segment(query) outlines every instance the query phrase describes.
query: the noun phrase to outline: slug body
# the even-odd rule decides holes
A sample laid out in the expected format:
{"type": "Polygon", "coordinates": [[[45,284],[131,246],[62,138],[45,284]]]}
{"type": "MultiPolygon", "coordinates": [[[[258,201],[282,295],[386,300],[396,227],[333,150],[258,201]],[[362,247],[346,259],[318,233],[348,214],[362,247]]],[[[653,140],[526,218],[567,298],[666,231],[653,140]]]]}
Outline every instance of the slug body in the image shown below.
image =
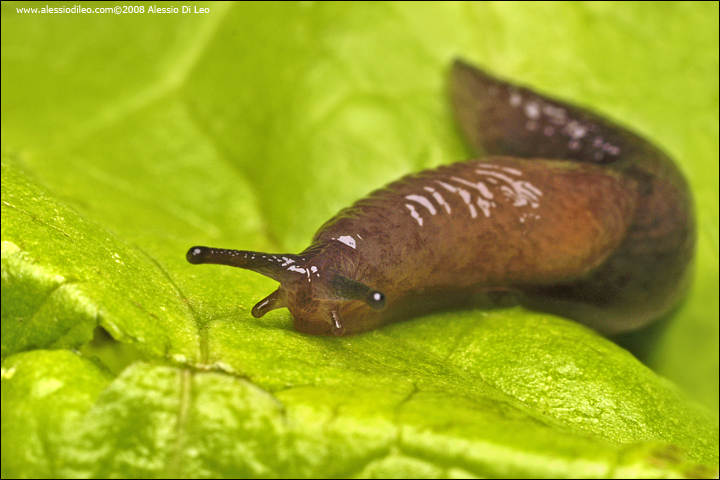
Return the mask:
{"type": "Polygon", "coordinates": [[[346,208],[322,226],[307,249],[296,255],[192,247],[187,254],[188,262],[231,265],[256,271],[280,282],[281,286],[251,310],[256,318],[273,309],[287,307],[294,317],[296,330],[313,334],[359,333],[389,323],[436,310],[490,305],[506,300],[580,321],[608,335],[638,328],[670,311],[682,297],[688,282],[695,241],[691,199],[686,182],[670,159],[646,140],[590,112],[497,79],[458,60],[452,67],[450,94],[459,123],[471,146],[486,157],[479,160],[458,163],[406,176],[346,208]]]}

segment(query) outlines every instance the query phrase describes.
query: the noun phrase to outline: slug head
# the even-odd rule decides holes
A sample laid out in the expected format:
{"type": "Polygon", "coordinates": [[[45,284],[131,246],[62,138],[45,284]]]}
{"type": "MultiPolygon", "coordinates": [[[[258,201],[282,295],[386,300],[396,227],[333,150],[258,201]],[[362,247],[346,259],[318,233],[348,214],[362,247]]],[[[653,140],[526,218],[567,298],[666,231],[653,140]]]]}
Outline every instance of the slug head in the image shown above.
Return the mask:
{"type": "MultiPolygon", "coordinates": [[[[342,335],[346,330],[346,321],[355,321],[385,308],[386,299],[384,294],[350,278],[331,266],[339,265],[332,253],[318,249],[299,255],[286,254],[276,255],[247,251],[218,249],[198,246],[190,248],[186,256],[189,263],[196,264],[222,264],[251,270],[280,282],[280,287],[255,305],[252,310],[252,315],[258,319],[273,309],[288,308],[295,320],[295,329],[305,333],[342,335]]],[[[352,332],[365,328],[352,328],[352,332]]]]}

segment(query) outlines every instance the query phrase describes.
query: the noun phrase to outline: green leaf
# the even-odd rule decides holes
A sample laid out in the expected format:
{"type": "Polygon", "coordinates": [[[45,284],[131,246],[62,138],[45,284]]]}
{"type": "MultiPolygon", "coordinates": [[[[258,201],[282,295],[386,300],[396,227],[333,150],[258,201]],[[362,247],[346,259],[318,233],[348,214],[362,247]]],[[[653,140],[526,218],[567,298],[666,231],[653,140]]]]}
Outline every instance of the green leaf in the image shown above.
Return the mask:
{"type": "Polygon", "coordinates": [[[2,363],[2,404],[3,408],[2,423],[2,477],[55,478],[66,458],[62,450],[87,411],[93,406],[97,397],[113,378],[108,372],[91,361],[66,350],[58,350],[53,352],[37,351],[20,353],[2,363]]]}
{"type": "Polygon", "coordinates": [[[164,14],[129,14],[22,14],[15,9],[40,5],[2,3],[2,477],[430,477],[485,476],[608,477],[715,476],[718,463],[718,98],[718,4],[682,2],[661,4],[541,3],[326,4],[296,3],[209,4],[210,13],[164,14]],[[655,372],[617,345],[572,322],[519,309],[440,313],[349,338],[312,337],[294,332],[286,310],[253,320],[249,308],[275,287],[272,281],[245,271],[187,264],[184,253],[194,244],[269,251],[300,251],[317,228],[340,208],[405,173],[468,158],[455,128],[445,93],[446,72],[453,57],[462,56],[495,72],[604,112],[648,136],[670,152],[691,181],[697,204],[699,239],[694,288],[683,306],[655,336],[645,360],[655,372]],[[697,406],[688,394],[711,408],[697,406]]]}

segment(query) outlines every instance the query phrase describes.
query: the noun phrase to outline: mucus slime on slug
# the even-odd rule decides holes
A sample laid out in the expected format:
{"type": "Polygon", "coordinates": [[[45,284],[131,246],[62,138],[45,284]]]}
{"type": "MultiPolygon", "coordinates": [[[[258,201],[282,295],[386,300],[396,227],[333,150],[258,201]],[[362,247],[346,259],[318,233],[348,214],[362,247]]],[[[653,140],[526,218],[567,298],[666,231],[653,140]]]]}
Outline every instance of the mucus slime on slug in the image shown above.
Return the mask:
{"type": "Polygon", "coordinates": [[[574,319],[608,335],[640,328],[671,310],[681,299],[687,286],[695,241],[692,201],[686,182],[673,162],[660,150],[641,137],[592,112],[506,82],[458,60],[450,74],[450,96],[460,127],[472,147],[485,157],[408,175],[356,202],[325,223],[315,235],[310,246],[299,254],[272,254],[194,246],[186,253],[189,263],[230,265],[251,270],[280,282],[279,288],[255,305],[251,313],[257,318],[272,310],[285,307],[293,314],[295,330],[312,334],[346,334],[367,331],[385,324],[436,310],[462,308],[489,303],[498,292],[524,306],[574,319]]]}

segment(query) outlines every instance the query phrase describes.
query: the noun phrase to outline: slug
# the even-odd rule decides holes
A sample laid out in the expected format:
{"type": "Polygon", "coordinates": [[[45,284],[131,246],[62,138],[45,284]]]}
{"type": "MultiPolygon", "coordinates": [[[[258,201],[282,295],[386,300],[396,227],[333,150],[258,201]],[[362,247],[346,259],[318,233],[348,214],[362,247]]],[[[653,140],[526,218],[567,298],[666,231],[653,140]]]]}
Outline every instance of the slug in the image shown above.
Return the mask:
{"type": "Polygon", "coordinates": [[[319,229],[308,248],[298,254],[271,254],[196,246],[187,251],[187,260],[193,264],[223,264],[251,270],[280,282],[279,288],[255,305],[251,312],[257,319],[272,310],[285,307],[293,314],[295,330],[311,334],[357,334],[392,322],[438,310],[511,303],[573,319],[609,336],[639,328],[674,309],[688,286],[695,240],[692,200],[686,181],[671,160],[650,142],[596,114],[496,78],[461,61],[455,61],[450,73],[450,97],[460,126],[470,145],[483,157],[405,176],[339,212],[319,229]]]}

